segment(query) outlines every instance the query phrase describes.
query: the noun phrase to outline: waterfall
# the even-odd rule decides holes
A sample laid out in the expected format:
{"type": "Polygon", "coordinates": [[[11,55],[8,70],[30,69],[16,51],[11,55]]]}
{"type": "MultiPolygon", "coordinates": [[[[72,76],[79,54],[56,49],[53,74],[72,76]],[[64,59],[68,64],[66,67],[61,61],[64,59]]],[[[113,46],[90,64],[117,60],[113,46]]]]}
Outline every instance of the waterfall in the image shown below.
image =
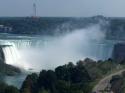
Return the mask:
{"type": "Polygon", "coordinates": [[[26,69],[31,69],[39,71],[42,69],[50,69],[60,65],[66,64],[68,62],[76,62],[79,60],[84,60],[84,58],[91,58],[95,60],[103,60],[107,59],[111,56],[114,44],[115,43],[111,41],[113,40],[106,40],[105,35],[105,33],[97,26],[93,26],[95,27],[92,27],[84,29],[79,29],[72,31],[72,32],[57,36],[42,36],[34,38],[35,37],[25,38],[18,39],[17,35],[12,37],[14,38],[10,39],[0,40],[0,44],[3,45],[9,45],[2,48],[5,56],[5,61],[8,65],[9,64],[16,66],[21,66],[26,69]]]}
{"type": "Polygon", "coordinates": [[[16,65],[20,58],[20,56],[16,48],[12,45],[13,46],[7,46],[2,48],[5,56],[5,63],[7,64],[16,65]]]}
{"type": "Polygon", "coordinates": [[[78,34],[76,33],[69,34],[65,36],[59,37],[50,38],[50,40],[48,36],[46,40],[41,38],[36,40],[37,39],[27,40],[19,40],[15,39],[11,40],[0,40],[0,44],[6,46],[2,47],[5,59],[5,63],[8,64],[15,66],[21,67],[25,69],[32,69],[36,71],[40,71],[41,69],[45,69],[52,68],[56,67],[56,66],[65,64],[68,62],[76,62],[81,59],[82,60],[87,57],[97,60],[104,60],[110,57],[111,57],[112,51],[114,44],[110,41],[104,40],[100,41],[91,39],[89,41],[88,36],[81,32],[83,31],[77,31],[79,32],[78,34]]]}
{"type": "Polygon", "coordinates": [[[27,69],[25,70],[29,69],[29,67],[26,61],[24,61],[26,60],[22,58],[21,55],[15,45],[14,44],[12,45],[7,45],[3,47],[2,48],[4,55],[6,65],[7,64],[15,66],[20,68],[27,69]]]}

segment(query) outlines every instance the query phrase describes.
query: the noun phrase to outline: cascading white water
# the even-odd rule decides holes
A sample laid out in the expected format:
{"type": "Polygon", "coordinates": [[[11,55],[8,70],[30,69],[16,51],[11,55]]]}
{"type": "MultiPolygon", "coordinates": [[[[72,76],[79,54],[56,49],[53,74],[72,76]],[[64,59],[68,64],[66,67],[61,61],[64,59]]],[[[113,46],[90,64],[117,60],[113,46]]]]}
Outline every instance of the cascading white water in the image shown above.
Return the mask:
{"type": "Polygon", "coordinates": [[[105,40],[105,33],[102,31],[100,29],[98,25],[84,29],[76,30],[75,30],[64,35],[60,36],[47,36],[36,38],[34,40],[34,37],[26,40],[27,39],[23,39],[17,40],[16,38],[11,40],[1,40],[0,43],[2,44],[9,45],[11,46],[4,47],[3,50],[5,55],[5,59],[7,64],[15,65],[24,67],[25,69],[32,68],[38,71],[42,69],[54,68],[55,67],[59,65],[62,65],[68,62],[76,62],[81,59],[83,59],[87,57],[95,59],[95,60],[106,59],[110,57],[111,57],[113,46],[114,45],[112,42],[105,40]]]}
{"type": "Polygon", "coordinates": [[[13,44],[8,46],[2,47],[2,48],[5,58],[5,63],[8,64],[22,68],[23,68],[27,69],[28,67],[27,63],[22,59],[24,58],[21,58],[21,56],[19,52],[13,43],[11,43],[13,44]]]}
{"type": "Polygon", "coordinates": [[[8,47],[4,47],[2,48],[5,56],[5,60],[6,64],[16,65],[16,64],[20,58],[19,53],[18,55],[17,49],[13,46],[6,46],[8,47]]]}

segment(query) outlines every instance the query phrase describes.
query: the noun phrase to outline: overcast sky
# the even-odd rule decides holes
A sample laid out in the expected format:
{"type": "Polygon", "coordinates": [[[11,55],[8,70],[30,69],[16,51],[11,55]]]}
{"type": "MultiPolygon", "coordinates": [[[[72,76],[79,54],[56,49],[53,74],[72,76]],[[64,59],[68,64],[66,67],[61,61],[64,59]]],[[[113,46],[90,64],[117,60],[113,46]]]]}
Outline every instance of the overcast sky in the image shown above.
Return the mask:
{"type": "Polygon", "coordinates": [[[110,16],[119,17],[117,16],[124,17],[125,15],[125,0],[0,0],[0,16],[32,16],[33,14],[33,2],[36,2],[37,6],[37,15],[40,16],[57,16],[74,17],[72,16],[78,17],[82,17],[98,15],[110,16]]]}

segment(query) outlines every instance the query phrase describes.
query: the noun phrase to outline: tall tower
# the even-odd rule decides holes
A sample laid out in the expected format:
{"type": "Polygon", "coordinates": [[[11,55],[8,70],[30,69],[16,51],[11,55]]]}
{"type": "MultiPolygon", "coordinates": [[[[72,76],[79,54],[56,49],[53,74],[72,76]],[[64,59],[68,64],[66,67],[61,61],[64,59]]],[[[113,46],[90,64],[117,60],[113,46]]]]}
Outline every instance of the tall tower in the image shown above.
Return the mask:
{"type": "Polygon", "coordinates": [[[33,3],[33,17],[37,17],[37,14],[36,3],[33,3]]]}

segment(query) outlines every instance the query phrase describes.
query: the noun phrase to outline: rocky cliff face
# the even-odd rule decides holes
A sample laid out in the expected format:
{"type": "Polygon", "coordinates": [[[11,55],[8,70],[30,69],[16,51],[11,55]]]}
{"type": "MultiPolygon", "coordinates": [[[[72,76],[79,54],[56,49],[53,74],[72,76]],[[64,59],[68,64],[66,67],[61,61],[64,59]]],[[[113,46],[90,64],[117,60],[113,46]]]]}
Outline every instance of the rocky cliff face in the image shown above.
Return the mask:
{"type": "Polygon", "coordinates": [[[4,63],[5,62],[5,58],[1,45],[0,47],[0,63],[4,63]]]}
{"type": "Polygon", "coordinates": [[[117,62],[121,62],[125,60],[125,43],[119,43],[115,45],[114,48],[112,56],[115,61],[117,62]]]}
{"type": "Polygon", "coordinates": [[[124,73],[123,71],[121,75],[117,75],[113,76],[110,82],[111,86],[111,91],[112,89],[113,93],[125,93],[125,70],[124,73]]]}
{"type": "Polygon", "coordinates": [[[21,70],[19,68],[9,65],[2,63],[0,63],[0,76],[2,74],[3,75],[7,75],[11,76],[21,73],[21,70]]]}
{"type": "Polygon", "coordinates": [[[4,75],[2,74],[7,75],[14,75],[20,73],[21,73],[20,69],[16,67],[9,65],[5,63],[5,56],[2,48],[6,46],[0,45],[0,76],[1,74],[4,75]]]}

